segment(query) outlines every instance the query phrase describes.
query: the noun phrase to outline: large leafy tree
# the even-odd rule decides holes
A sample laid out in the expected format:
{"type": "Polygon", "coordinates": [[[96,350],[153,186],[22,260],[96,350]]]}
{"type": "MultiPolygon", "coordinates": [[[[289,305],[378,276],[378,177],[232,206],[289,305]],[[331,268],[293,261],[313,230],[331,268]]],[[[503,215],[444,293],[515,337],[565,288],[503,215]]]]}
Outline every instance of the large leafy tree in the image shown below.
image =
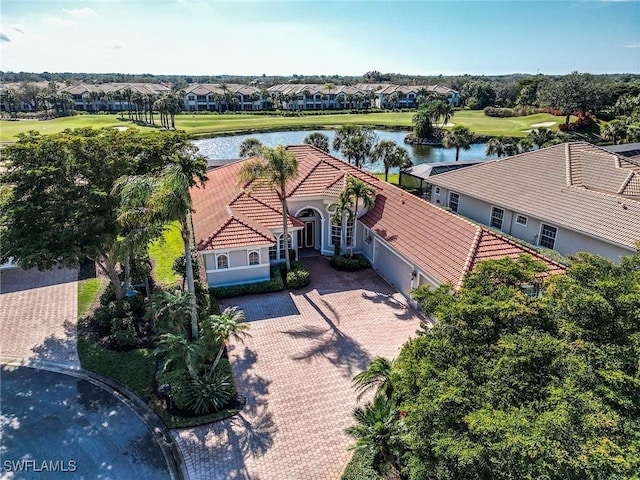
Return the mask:
{"type": "Polygon", "coordinates": [[[425,312],[438,320],[434,327],[408,342],[395,362],[391,378],[398,409],[406,414],[402,420],[404,449],[400,469],[408,478],[461,479],[635,479],[640,468],[640,315],[640,253],[616,263],[590,254],[579,254],[567,271],[542,283],[540,273],[545,266],[526,257],[483,262],[465,280],[464,287],[452,294],[445,286],[432,291],[422,286],[413,292],[425,312]],[[530,295],[531,290],[541,292],[540,296],[530,295]]]}
{"type": "Polygon", "coordinates": [[[459,160],[459,155],[460,149],[469,150],[471,147],[471,143],[473,140],[473,133],[466,127],[458,125],[446,132],[442,142],[446,148],[456,148],[455,162],[459,160]]]}
{"type": "Polygon", "coordinates": [[[45,269],[58,265],[75,268],[86,259],[94,260],[112,283],[118,298],[122,295],[120,272],[122,254],[121,241],[127,232],[119,220],[119,200],[112,192],[116,179],[122,175],[142,174],[159,171],[171,155],[189,151],[193,147],[185,133],[141,133],[133,128],[124,132],[113,129],[98,130],[78,128],[51,135],[41,135],[35,132],[20,135],[17,142],[3,150],[3,155],[7,162],[7,170],[0,178],[1,183],[9,186],[11,193],[4,207],[2,247],[0,253],[3,262],[12,257],[17,258],[22,267],[45,269]]]}
{"type": "Polygon", "coordinates": [[[383,140],[372,149],[371,156],[372,161],[382,161],[384,167],[385,181],[388,181],[388,175],[390,168],[394,168],[397,167],[402,169],[410,167],[412,164],[411,158],[406,148],[399,146],[396,142],[389,140],[383,140]]]}
{"type": "Polygon", "coordinates": [[[584,114],[588,111],[593,111],[598,109],[602,105],[604,94],[602,87],[595,81],[592,75],[583,73],[573,72],[571,74],[555,79],[550,79],[546,80],[540,84],[537,91],[538,101],[540,105],[554,108],[562,111],[565,116],[565,123],[569,124],[571,114],[577,110],[584,114]]]}
{"type": "MultiPolygon", "coordinates": [[[[298,162],[294,154],[287,151],[285,147],[280,145],[275,148],[264,147],[261,152],[262,159],[251,160],[243,164],[239,175],[241,181],[252,182],[252,188],[267,187],[276,193],[281,202],[283,233],[283,239],[285,246],[285,251],[288,240],[288,208],[286,200],[287,194],[286,187],[288,182],[297,176],[298,166],[298,162]]],[[[285,258],[287,271],[291,270],[291,265],[288,250],[285,258]]]]}

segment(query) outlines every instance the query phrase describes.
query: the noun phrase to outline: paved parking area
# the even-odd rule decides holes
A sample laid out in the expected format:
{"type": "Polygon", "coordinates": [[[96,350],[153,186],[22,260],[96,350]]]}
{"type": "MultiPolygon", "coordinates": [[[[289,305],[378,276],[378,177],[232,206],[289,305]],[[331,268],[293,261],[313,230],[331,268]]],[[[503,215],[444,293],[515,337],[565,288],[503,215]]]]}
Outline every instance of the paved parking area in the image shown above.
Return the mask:
{"type": "Polygon", "coordinates": [[[356,396],[351,386],[353,376],[366,368],[374,356],[396,357],[403,343],[414,334],[420,323],[419,315],[407,306],[403,298],[371,270],[349,273],[333,271],[324,257],[304,259],[312,271],[313,282],[309,287],[295,292],[235,298],[228,305],[240,305],[251,325],[250,336],[243,344],[231,345],[229,354],[238,389],[248,399],[246,408],[234,418],[208,426],[172,431],[182,449],[191,479],[217,479],[286,480],[338,479],[352,454],[347,448],[353,443],[343,430],[352,423],[352,412],[356,404],[356,396]]]}
{"type": "Polygon", "coordinates": [[[80,367],[77,352],[77,270],[69,269],[55,269],[43,272],[35,270],[22,270],[17,268],[0,271],[0,356],[7,358],[50,361],[80,367]]]}

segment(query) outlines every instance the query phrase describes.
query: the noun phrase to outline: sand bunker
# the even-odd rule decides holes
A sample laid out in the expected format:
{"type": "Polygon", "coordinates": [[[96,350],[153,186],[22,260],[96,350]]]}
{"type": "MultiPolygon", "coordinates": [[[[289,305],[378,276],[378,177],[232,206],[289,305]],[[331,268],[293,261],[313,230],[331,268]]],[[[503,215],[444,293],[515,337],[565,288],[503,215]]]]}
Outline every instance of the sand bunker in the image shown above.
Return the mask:
{"type": "Polygon", "coordinates": [[[554,125],[558,122],[553,121],[549,121],[547,122],[543,122],[532,124],[531,123],[531,127],[535,128],[542,127],[549,127],[554,125]]]}

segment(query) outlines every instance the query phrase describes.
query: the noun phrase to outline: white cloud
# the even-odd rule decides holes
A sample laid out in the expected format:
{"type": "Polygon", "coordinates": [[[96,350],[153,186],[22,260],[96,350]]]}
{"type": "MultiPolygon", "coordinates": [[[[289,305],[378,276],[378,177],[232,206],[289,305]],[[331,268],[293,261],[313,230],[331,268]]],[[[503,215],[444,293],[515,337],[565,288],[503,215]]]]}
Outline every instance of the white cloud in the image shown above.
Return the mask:
{"type": "Polygon", "coordinates": [[[82,18],[97,17],[97,13],[90,7],[84,7],[86,8],[72,9],[62,9],[67,15],[78,18],[82,18]]]}
{"type": "Polygon", "coordinates": [[[65,27],[67,27],[73,25],[73,22],[69,20],[60,18],[58,17],[51,16],[43,20],[43,23],[54,26],[65,27]]]}
{"type": "Polygon", "coordinates": [[[624,45],[626,48],[640,48],[640,42],[632,42],[630,43],[626,43],[628,44],[624,45]]]}

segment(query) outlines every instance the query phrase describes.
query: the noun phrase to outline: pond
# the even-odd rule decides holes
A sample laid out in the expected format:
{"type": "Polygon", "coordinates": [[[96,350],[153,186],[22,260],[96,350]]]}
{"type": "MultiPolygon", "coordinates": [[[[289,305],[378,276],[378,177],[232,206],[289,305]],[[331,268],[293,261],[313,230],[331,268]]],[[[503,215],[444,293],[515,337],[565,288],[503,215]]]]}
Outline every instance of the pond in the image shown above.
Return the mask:
{"type": "MultiPolygon", "coordinates": [[[[297,145],[302,144],[305,137],[314,132],[319,132],[329,137],[331,145],[335,136],[335,130],[298,130],[296,131],[288,131],[261,133],[242,135],[217,137],[207,139],[195,140],[194,144],[199,147],[200,153],[212,160],[234,160],[238,158],[239,146],[246,138],[255,137],[265,145],[272,147],[279,145],[297,145]]],[[[391,140],[406,147],[415,165],[423,163],[455,161],[455,149],[450,149],[439,147],[404,145],[404,139],[408,132],[404,131],[374,130],[380,140],[391,140]]],[[[485,155],[486,144],[472,144],[470,150],[460,150],[460,161],[483,160],[496,157],[485,155]]],[[[378,163],[365,165],[365,169],[374,172],[384,171],[382,165],[378,163]]],[[[344,159],[342,155],[331,149],[331,155],[344,159]]]]}

